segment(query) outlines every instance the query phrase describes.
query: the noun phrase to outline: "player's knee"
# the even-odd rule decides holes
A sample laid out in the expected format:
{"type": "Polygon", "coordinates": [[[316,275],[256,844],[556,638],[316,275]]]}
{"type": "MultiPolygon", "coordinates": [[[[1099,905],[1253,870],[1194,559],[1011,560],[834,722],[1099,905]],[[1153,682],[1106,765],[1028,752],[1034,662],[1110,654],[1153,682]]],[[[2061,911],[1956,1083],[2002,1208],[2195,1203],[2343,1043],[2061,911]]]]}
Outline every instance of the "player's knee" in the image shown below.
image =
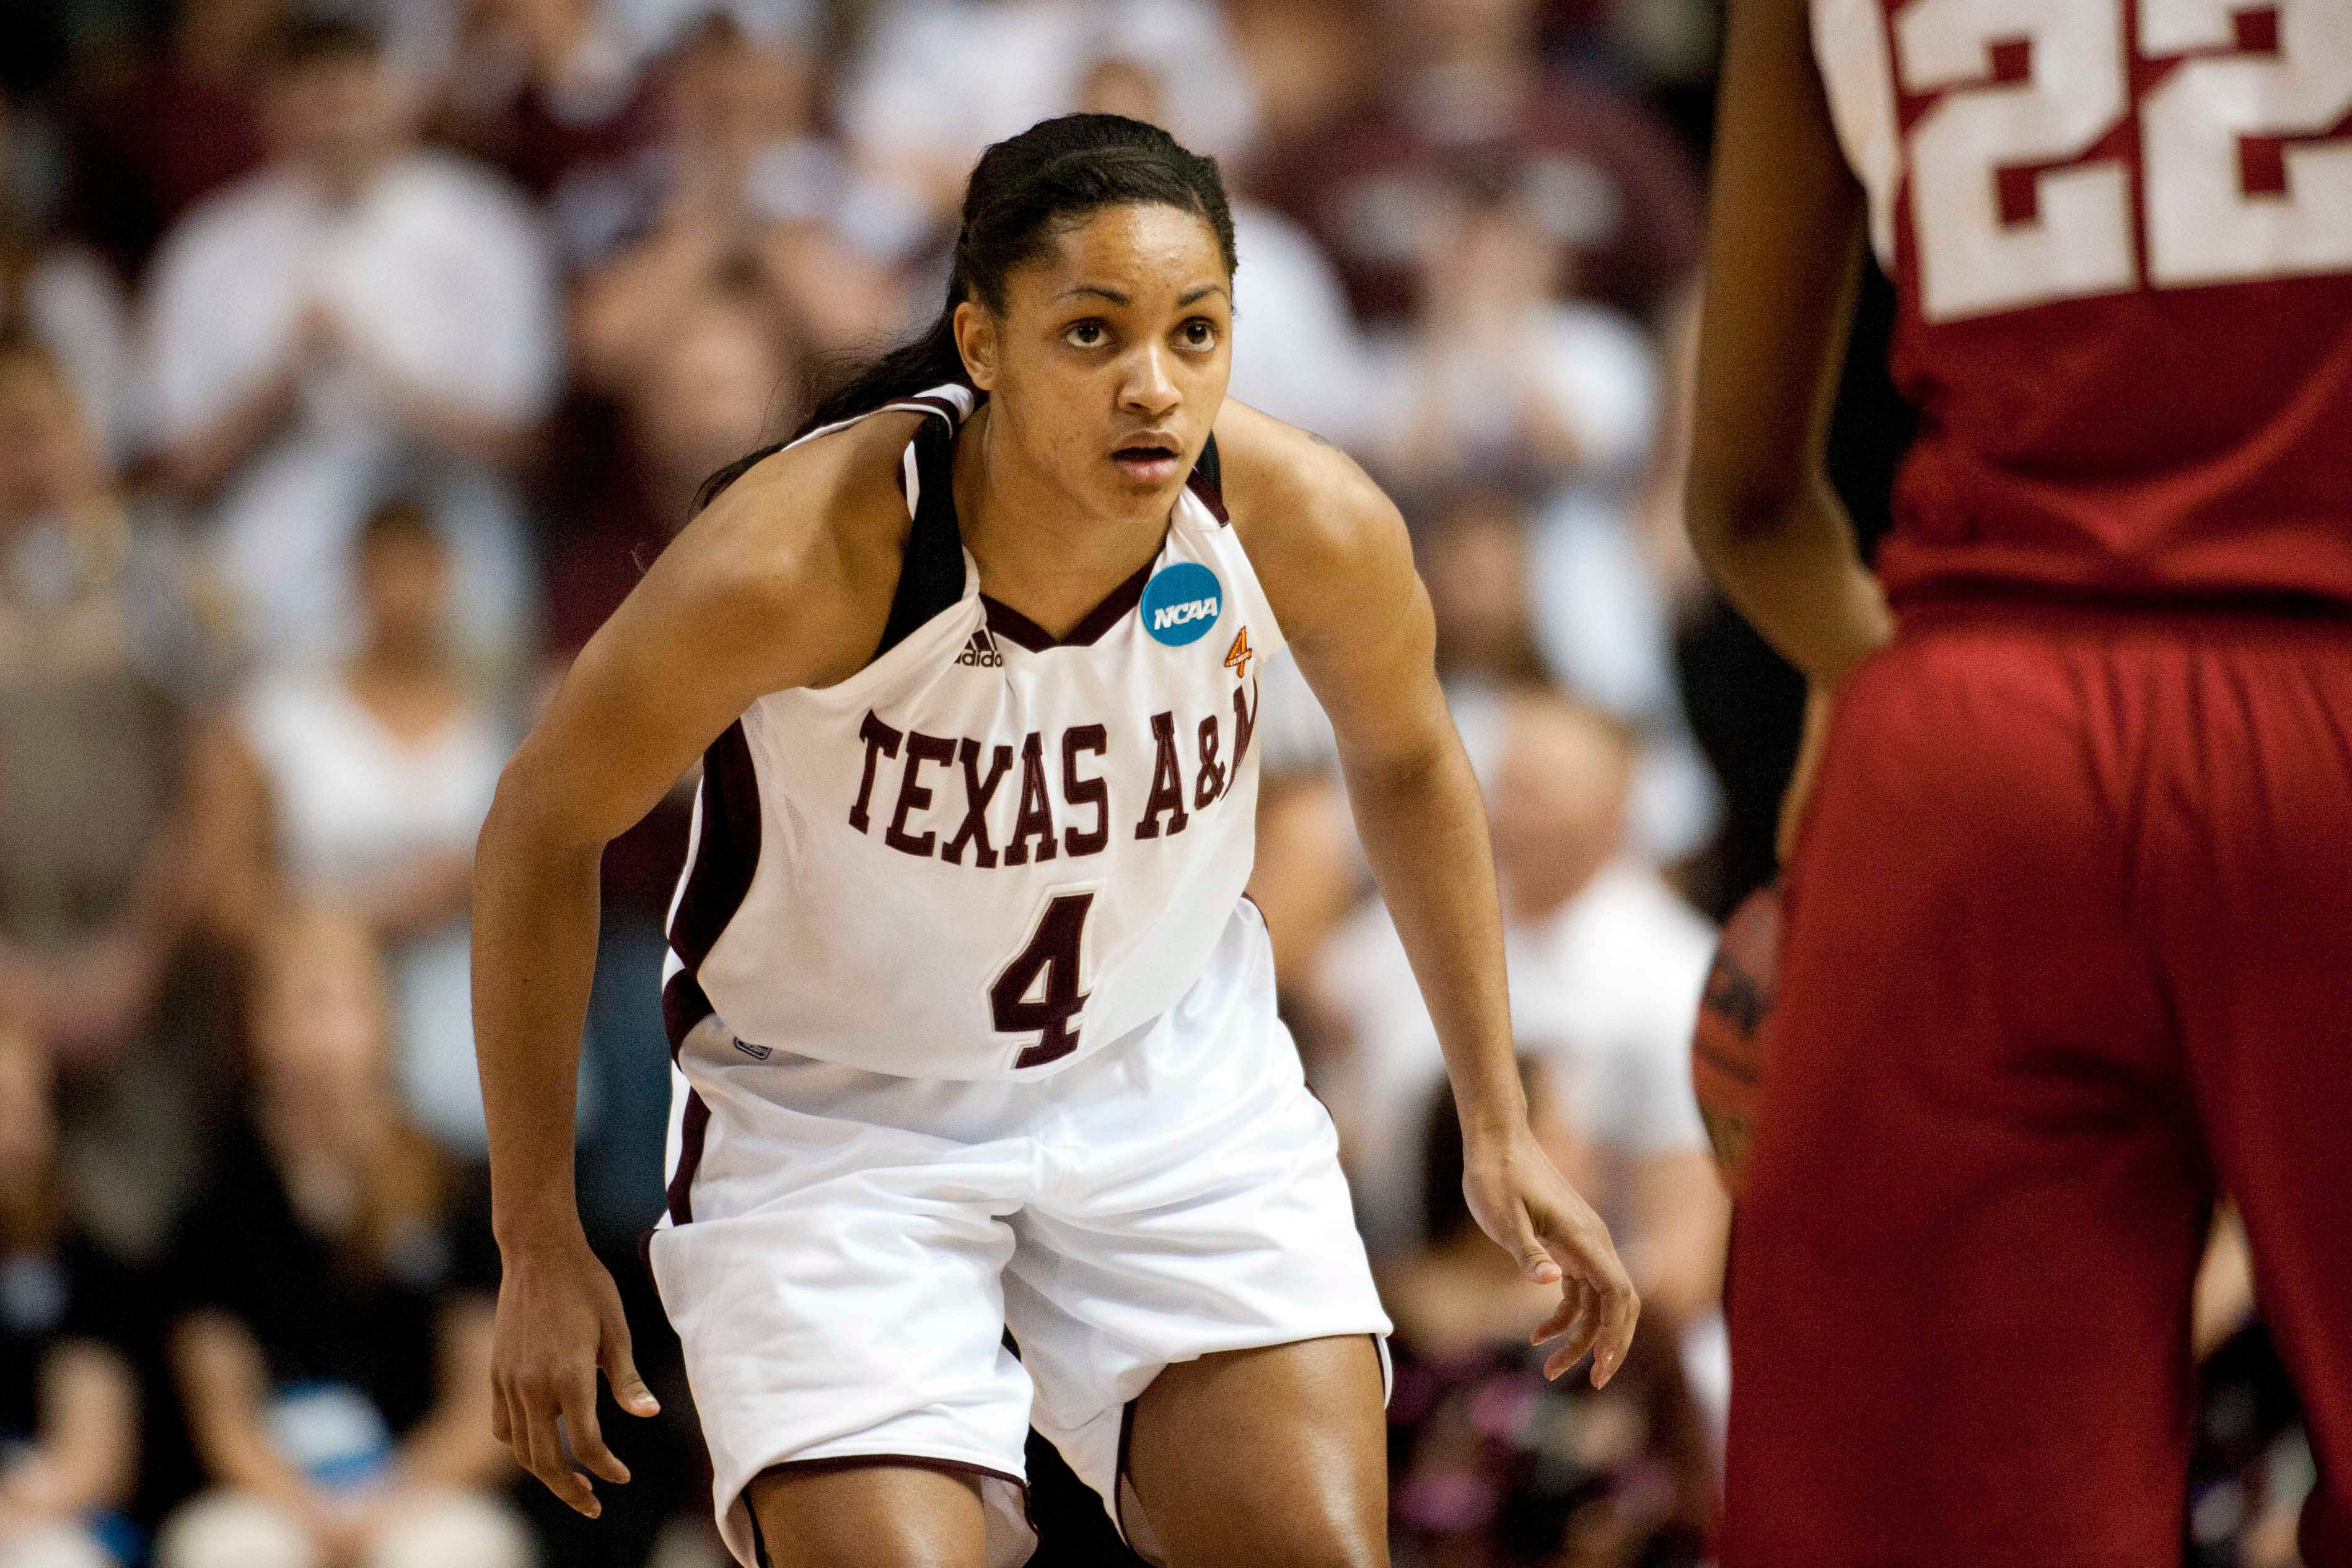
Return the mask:
{"type": "Polygon", "coordinates": [[[1308,1539],[1286,1539],[1271,1544],[1264,1561],[1284,1563],[1286,1568],[1389,1568],[1390,1561],[1384,1540],[1379,1534],[1352,1530],[1343,1532],[1324,1532],[1308,1539]]]}
{"type": "Polygon", "coordinates": [[[987,1521],[978,1490],[967,1479],[928,1469],[877,1464],[823,1473],[772,1469],[755,1479],[745,1498],[755,1517],[766,1568],[987,1568],[987,1521]]]}
{"type": "Polygon", "coordinates": [[[986,1554],[934,1540],[910,1539],[893,1542],[867,1541],[864,1543],[802,1539],[782,1545],[772,1541],[766,1548],[766,1568],[984,1568],[986,1554]]]}
{"type": "Polygon", "coordinates": [[[1282,1563],[1286,1568],[1389,1568],[1384,1512],[1373,1504],[1358,1507],[1338,1498],[1324,1500],[1326,1506],[1301,1505],[1252,1531],[1250,1561],[1282,1563]]]}

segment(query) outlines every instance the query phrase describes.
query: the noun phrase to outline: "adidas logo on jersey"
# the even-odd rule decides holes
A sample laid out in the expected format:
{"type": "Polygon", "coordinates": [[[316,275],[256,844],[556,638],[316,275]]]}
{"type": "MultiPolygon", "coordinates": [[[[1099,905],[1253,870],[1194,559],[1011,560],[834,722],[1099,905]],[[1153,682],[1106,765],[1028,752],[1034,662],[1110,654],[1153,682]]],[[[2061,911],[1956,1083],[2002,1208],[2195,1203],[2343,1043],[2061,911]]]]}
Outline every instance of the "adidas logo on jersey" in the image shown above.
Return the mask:
{"type": "Polygon", "coordinates": [[[998,668],[1005,664],[1003,656],[994,644],[984,627],[973,631],[971,638],[954,662],[957,665],[998,668]]]}
{"type": "Polygon", "coordinates": [[[1155,632],[1182,625],[1196,620],[1214,620],[1220,610],[1219,600],[1213,596],[1161,607],[1153,612],[1151,625],[1155,632]]]}

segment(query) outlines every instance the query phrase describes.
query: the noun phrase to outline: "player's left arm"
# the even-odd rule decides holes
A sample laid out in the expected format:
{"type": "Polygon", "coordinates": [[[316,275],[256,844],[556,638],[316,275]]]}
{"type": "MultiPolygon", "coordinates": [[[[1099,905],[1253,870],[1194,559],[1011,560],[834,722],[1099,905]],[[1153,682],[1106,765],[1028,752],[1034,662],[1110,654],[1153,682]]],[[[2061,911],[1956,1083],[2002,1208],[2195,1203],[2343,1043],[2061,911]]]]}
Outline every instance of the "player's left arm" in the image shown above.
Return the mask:
{"type": "Polygon", "coordinates": [[[1862,246],[1864,196],[1843,161],[1811,50],[1807,0],[1734,0],[1728,8],[1709,210],[1694,407],[1695,434],[1685,490],[1686,523],[1696,552],[1725,593],[1773,647],[1823,690],[1832,690],[1892,632],[1884,596],[1861,559],[1851,523],[1827,479],[1823,456],[1862,246]]]}
{"type": "Polygon", "coordinates": [[[1624,1359],[1640,1302],[1601,1220],[1557,1170],[1530,1132],[1508,1014],[1500,912],[1481,798],[1433,670],[1433,618],[1398,509],[1350,458],[1318,439],[1230,402],[1217,423],[1227,501],[1279,624],[1334,729],[1356,825],[1438,1031],[1465,1137],[1465,1197],[1479,1225],[1539,1282],[1561,1284],[1562,1306],[1535,1334],[1538,1342],[1568,1336],[1546,1364],[1554,1376],[1592,1350],[1594,1383],[1605,1383],[1624,1359]]]}
{"type": "Polygon", "coordinates": [[[1845,163],[1812,51],[1808,0],[1734,0],[1728,8],[1710,193],[1691,456],[1685,487],[1686,523],[1695,549],[1723,592],[1777,650],[1807,675],[1811,687],[1800,753],[1780,815],[1780,848],[1785,858],[1825,743],[1833,695],[1849,673],[1892,635],[1893,622],[1878,583],[1862,561],[1851,523],[1829,483],[1822,460],[1862,252],[1864,194],[1845,163]]]}

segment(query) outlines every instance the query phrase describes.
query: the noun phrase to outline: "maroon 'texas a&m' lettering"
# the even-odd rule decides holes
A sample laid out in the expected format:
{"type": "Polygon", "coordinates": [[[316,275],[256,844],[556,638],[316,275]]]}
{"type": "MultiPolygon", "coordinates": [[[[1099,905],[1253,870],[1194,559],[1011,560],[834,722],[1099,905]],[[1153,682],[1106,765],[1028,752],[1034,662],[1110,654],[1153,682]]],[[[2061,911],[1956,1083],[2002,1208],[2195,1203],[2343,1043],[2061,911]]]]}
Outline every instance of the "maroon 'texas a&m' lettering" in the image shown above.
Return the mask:
{"type": "MultiPolygon", "coordinates": [[[[1043,732],[1028,732],[1016,745],[971,737],[939,737],[891,726],[869,709],[858,727],[864,752],[860,780],[846,820],[852,830],[871,836],[877,798],[888,807],[881,841],[900,853],[985,870],[1096,855],[1109,846],[1115,806],[1108,777],[1097,762],[1114,751],[1109,729],[1099,722],[1068,727],[1051,745],[1043,732]],[[883,778],[884,762],[897,763],[896,779],[883,778]],[[1047,759],[1059,749],[1058,779],[1047,759]]],[[[1152,779],[1130,832],[1137,841],[1172,838],[1232,791],[1254,737],[1255,713],[1250,687],[1235,688],[1228,755],[1224,718],[1213,713],[1192,724],[1180,724],[1172,710],[1152,715],[1128,743],[1152,758],[1152,779]]]]}

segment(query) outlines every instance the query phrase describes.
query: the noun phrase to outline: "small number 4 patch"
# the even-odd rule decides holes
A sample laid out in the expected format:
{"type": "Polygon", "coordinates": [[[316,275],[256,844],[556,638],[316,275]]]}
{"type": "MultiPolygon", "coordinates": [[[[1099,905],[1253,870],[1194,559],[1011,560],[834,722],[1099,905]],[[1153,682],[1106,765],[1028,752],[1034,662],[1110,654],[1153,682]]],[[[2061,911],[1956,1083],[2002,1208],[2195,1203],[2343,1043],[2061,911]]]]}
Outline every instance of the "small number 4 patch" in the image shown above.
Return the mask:
{"type": "Polygon", "coordinates": [[[1246,625],[1239,630],[1223,660],[1223,666],[1234,670],[1238,678],[1246,680],[1246,665],[1255,655],[1248,642],[1246,625]]]}

